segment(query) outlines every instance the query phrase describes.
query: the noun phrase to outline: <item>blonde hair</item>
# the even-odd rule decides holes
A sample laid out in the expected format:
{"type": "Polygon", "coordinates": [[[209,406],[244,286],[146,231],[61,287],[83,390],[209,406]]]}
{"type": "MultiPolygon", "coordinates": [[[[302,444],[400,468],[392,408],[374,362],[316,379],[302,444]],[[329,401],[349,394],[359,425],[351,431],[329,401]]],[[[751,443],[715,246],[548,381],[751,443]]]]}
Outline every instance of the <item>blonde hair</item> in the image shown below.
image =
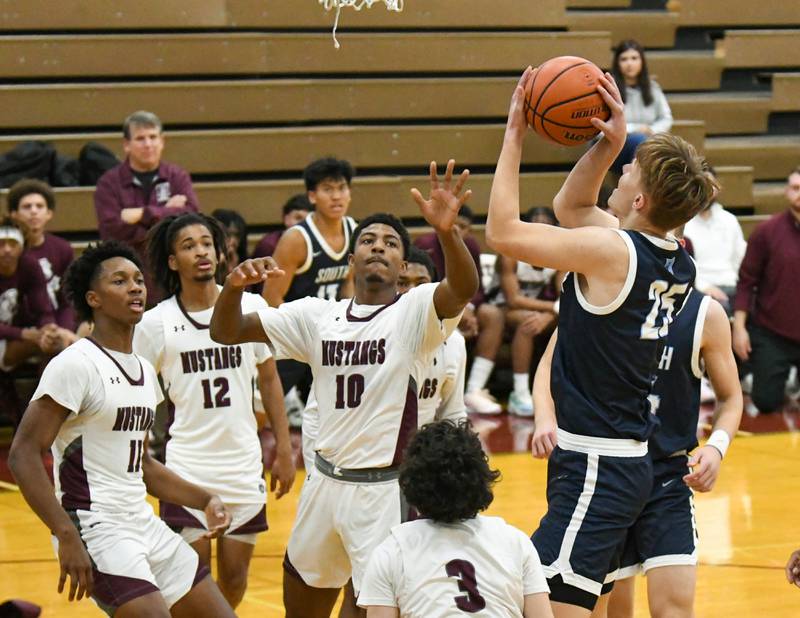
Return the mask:
{"type": "Polygon", "coordinates": [[[636,152],[636,159],[639,165],[644,193],[650,198],[651,202],[648,218],[655,227],[664,230],[670,230],[680,227],[712,202],[720,187],[710,170],[710,166],[691,144],[677,136],[661,133],[649,138],[639,146],[636,152]]]}

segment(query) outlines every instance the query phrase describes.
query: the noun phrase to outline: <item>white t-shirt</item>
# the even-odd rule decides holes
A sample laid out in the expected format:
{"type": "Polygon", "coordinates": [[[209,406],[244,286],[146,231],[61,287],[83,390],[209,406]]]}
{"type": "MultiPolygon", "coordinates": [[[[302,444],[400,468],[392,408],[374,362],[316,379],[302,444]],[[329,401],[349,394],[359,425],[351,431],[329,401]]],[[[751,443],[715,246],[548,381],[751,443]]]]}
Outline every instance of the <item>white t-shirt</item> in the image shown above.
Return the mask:
{"type": "Polygon", "coordinates": [[[456,329],[437,350],[421,384],[418,389],[418,427],[436,420],[450,419],[456,421],[466,418],[466,410],[463,397],[466,361],[466,350],[464,336],[456,329]]]}
{"type": "Polygon", "coordinates": [[[319,425],[316,449],[324,458],[338,467],[354,469],[391,466],[398,463],[408,439],[417,426],[417,392],[435,351],[457,326],[460,316],[442,321],[437,317],[432,295],[438,284],[425,284],[397,297],[390,304],[375,306],[357,305],[351,298],[337,301],[314,298],[305,298],[258,312],[276,358],[290,358],[310,364],[314,378],[312,386],[319,410],[319,425]]]}
{"type": "Polygon", "coordinates": [[[71,412],[62,425],[52,446],[54,478],[56,495],[64,509],[112,513],[152,514],[152,509],[147,502],[141,467],[145,439],[155,417],[155,408],[163,398],[154,369],[146,359],[105,349],[91,339],[85,338],[77,341],[52,359],[45,369],[32,400],[47,396],[71,412]]]}
{"type": "MultiPolygon", "coordinates": [[[[253,408],[254,388],[257,377],[257,367],[271,356],[266,344],[248,343],[229,346],[218,344],[211,339],[208,327],[214,308],[198,312],[187,312],[173,295],[145,313],[134,334],[134,350],[152,362],[162,378],[165,390],[174,409],[170,415],[169,438],[166,448],[166,465],[184,478],[220,496],[223,501],[234,504],[263,502],[266,496],[261,449],[253,408]]],[[[245,293],[242,299],[242,312],[253,312],[268,306],[261,296],[245,293]]]]}
{"type": "Polygon", "coordinates": [[[695,286],[701,290],[707,289],[710,285],[730,287],[736,286],[740,266],[746,250],[746,244],[741,227],[735,215],[725,210],[720,203],[716,202],[710,207],[710,215],[706,218],[699,214],[685,224],[684,235],[692,241],[697,272],[695,286]]]}
{"type": "Polygon", "coordinates": [[[373,552],[359,592],[358,605],[364,607],[374,605],[400,608],[401,618],[431,618],[462,617],[467,613],[478,617],[493,618],[523,617],[524,596],[550,592],[538,555],[530,539],[523,533],[500,518],[480,516],[455,524],[443,524],[424,519],[405,523],[393,528],[389,537],[373,552]]]}

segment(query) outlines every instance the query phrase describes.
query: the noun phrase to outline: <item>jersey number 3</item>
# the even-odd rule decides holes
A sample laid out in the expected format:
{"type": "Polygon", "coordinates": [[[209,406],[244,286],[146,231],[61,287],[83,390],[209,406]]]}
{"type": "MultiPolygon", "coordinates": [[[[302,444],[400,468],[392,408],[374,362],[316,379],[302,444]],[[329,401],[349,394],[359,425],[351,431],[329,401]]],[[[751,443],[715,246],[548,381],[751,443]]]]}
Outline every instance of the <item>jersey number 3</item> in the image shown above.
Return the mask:
{"type": "Polygon", "coordinates": [[[446,572],[449,577],[456,577],[459,590],[466,593],[466,595],[453,597],[456,605],[462,612],[475,613],[482,610],[486,607],[486,601],[479,593],[473,564],[467,560],[455,559],[446,564],[446,572]]]}
{"type": "Polygon", "coordinates": [[[667,336],[669,325],[672,321],[675,308],[676,297],[686,292],[689,284],[676,284],[669,286],[668,282],[663,280],[654,280],[649,289],[649,298],[653,301],[653,305],[642,326],[640,338],[648,340],[657,339],[667,336]]]}

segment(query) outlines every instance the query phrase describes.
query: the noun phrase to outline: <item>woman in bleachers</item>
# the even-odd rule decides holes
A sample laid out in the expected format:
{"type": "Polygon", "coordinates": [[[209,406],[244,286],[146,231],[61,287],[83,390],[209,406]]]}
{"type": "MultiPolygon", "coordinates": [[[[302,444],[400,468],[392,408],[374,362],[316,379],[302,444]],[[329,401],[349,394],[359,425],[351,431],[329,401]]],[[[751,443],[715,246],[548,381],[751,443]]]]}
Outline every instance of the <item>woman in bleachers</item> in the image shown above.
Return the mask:
{"type": "Polygon", "coordinates": [[[636,149],[640,143],[655,133],[669,132],[672,126],[672,114],[666,98],[660,86],[650,77],[643,47],[634,39],[623,40],[615,49],[612,65],[612,73],[625,103],[625,112],[628,133],[624,147],[611,169],[619,176],[622,172],[622,166],[632,161],[636,149]]]}

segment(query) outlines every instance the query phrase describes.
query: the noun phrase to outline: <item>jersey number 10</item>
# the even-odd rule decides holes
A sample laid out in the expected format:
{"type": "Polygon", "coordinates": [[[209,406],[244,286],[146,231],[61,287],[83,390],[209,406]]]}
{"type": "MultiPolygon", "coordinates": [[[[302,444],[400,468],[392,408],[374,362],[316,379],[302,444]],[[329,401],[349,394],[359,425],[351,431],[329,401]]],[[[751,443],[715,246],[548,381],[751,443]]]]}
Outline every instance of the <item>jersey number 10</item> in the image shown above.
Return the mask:
{"type": "Polygon", "coordinates": [[[364,375],[360,374],[353,374],[346,376],[341,374],[336,376],[336,400],[335,405],[336,409],[355,408],[360,406],[365,387],[364,375]]]}
{"type": "Polygon", "coordinates": [[[654,280],[651,285],[649,291],[649,298],[653,301],[653,305],[642,326],[640,338],[648,340],[657,339],[667,336],[669,325],[672,321],[675,308],[675,297],[686,292],[689,284],[674,284],[670,287],[667,281],[661,280],[654,280]]]}

